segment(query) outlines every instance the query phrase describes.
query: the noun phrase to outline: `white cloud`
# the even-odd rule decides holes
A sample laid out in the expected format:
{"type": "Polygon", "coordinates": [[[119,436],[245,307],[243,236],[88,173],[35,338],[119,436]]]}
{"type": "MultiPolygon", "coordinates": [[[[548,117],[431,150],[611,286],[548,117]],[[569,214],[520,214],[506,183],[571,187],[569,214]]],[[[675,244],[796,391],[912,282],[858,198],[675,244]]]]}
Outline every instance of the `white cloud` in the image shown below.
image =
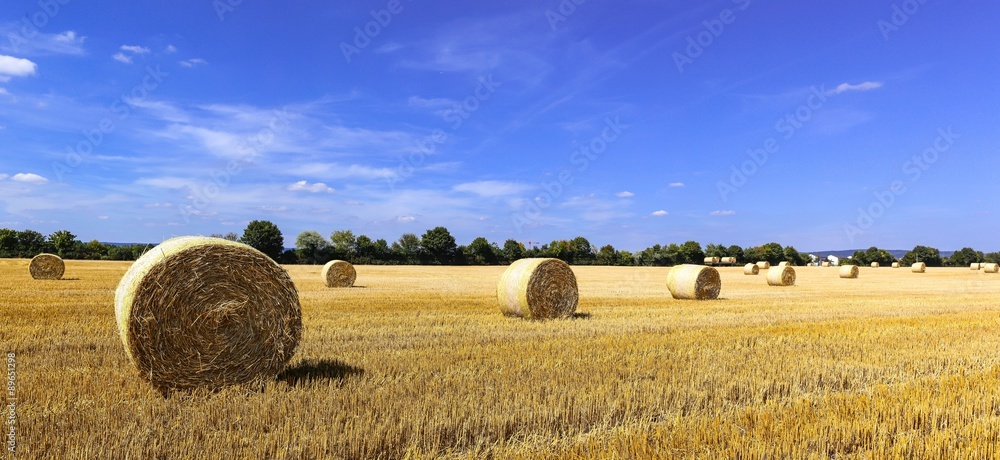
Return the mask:
{"type": "Polygon", "coordinates": [[[170,44],[168,44],[164,51],[168,54],[172,54],[176,52],[178,50],[177,49],[174,45],[170,44]]]}
{"type": "Polygon", "coordinates": [[[37,65],[33,62],[27,59],[12,57],[13,56],[0,55],[0,81],[7,81],[12,77],[20,77],[32,75],[36,74],[37,65]]]}
{"type": "Polygon", "coordinates": [[[98,219],[101,220],[108,220],[109,218],[110,217],[106,215],[105,215],[98,216],[98,219]]]}
{"type": "Polygon", "coordinates": [[[658,217],[667,216],[669,213],[667,211],[663,210],[658,210],[653,212],[649,215],[653,216],[658,217]]]}
{"type": "Polygon", "coordinates": [[[47,184],[49,180],[39,175],[32,173],[17,173],[10,179],[17,182],[23,182],[38,185],[47,184]]]}
{"type": "Polygon", "coordinates": [[[371,179],[383,179],[393,177],[397,174],[391,168],[373,168],[366,166],[353,164],[351,165],[345,165],[334,163],[309,163],[291,168],[287,173],[317,176],[321,176],[325,178],[342,179],[350,178],[371,179]]]}
{"type": "Polygon", "coordinates": [[[207,65],[207,61],[203,59],[199,58],[194,58],[186,60],[180,61],[179,60],[179,64],[184,67],[189,67],[187,68],[193,67],[197,65],[207,65]]]}
{"type": "Polygon", "coordinates": [[[633,197],[636,195],[635,194],[629,191],[623,191],[615,194],[615,196],[621,198],[626,198],[633,197]]]}
{"type": "Polygon", "coordinates": [[[11,177],[7,174],[0,174],[0,181],[7,179],[9,177],[11,177]]]}
{"type": "Polygon", "coordinates": [[[717,211],[713,211],[708,215],[715,216],[731,216],[736,214],[736,212],[732,210],[715,210],[717,211]]]}
{"type": "Polygon", "coordinates": [[[529,185],[511,182],[493,181],[479,181],[460,184],[453,187],[453,191],[472,193],[484,197],[499,197],[515,195],[525,192],[531,189],[529,185]]]}
{"type": "Polygon", "coordinates": [[[669,187],[674,188],[678,188],[687,186],[684,183],[680,182],[674,182],[669,184],[669,187]]]}
{"type": "Polygon", "coordinates": [[[133,62],[131,57],[120,52],[115,54],[112,57],[113,59],[126,64],[130,64],[133,62]]]}
{"type": "Polygon", "coordinates": [[[833,95],[851,91],[866,91],[881,88],[884,84],[881,82],[875,82],[868,81],[855,85],[847,83],[843,83],[831,90],[827,91],[827,94],[833,95]]]}
{"type": "Polygon", "coordinates": [[[134,54],[141,55],[149,53],[150,49],[146,47],[129,45],[122,45],[120,48],[121,51],[125,51],[134,54]]]}
{"type": "Polygon", "coordinates": [[[417,219],[413,216],[398,216],[396,221],[403,223],[410,223],[415,221],[417,219]]]}
{"type": "Polygon", "coordinates": [[[410,107],[414,107],[426,109],[441,109],[454,106],[456,102],[447,98],[425,98],[418,96],[412,96],[408,98],[408,104],[410,107]]]}
{"type": "Polygon", "coordinates": [[[301,191],[313,193],[331,193],[335,191],[334,189],[321,182],[312,184],[310,185],[305,179],[292,184],[287,187],[287,190],[292,191],[301,191]]]}
{"type": "Polygon", "coordinates": [[[8,23],[0,26],[0,35],[6,38],[0,42],[0,50],[5,52],[31,56],[36,55],[64,54],[71,55],[84,55],[83,43],[86,37],[78,36],[73,30],[54,34],[49,34],[34,30],[30,38],[26,37],[20,23],[8,23]]]}

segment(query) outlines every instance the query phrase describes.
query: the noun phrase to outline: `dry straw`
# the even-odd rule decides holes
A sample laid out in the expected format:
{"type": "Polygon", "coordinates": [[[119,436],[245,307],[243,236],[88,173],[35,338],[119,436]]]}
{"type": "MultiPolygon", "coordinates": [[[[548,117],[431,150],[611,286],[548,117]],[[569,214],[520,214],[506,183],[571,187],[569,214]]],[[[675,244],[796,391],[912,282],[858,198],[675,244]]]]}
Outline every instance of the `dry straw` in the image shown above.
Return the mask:
{"type": "Polygon", "coordinates": [[[853,279],[858,278],[860,270],[858,266],[854,265],[842,265],[839,270],[839,274],[840,278],[849,279],[853,279]]]}
{"type": "Polygon", "coordinates": [[[767,277],[768,286],[791,286],[795,284],[796,276],[794,268],[790,266],[780,266],[778,267],[773,267],[768,270],[767,277]]]}
{"type": "Polygon", "coordinates": [[[984,273],[1000,273],[1000,264],[994,263],[986,263],[983,269],[984,273]]]}
{"type": "Polygon", "coordinates": [[[760,267],[756,264],[755,264],[749,263],[751,264],[746,264],[744,267],[744,274],[747,275],[758,275],[760,270],[760,267]]]}
{"type": "Polygon", "coordinates": [[[705,265],[709,265],[718,264],[720,263],[720,258],[718,257],[705,257],[704,260],[705,265]]]}
{"type": "Polygon", "coordinates": [[[567,318],[574,314],[578,303],[578,289],[575,275],[567,263],[561,260],[552,258],[529,258],[516,261],[507,268],[500,278],[497,289],[497,297],[502,311],[504,315],[535,319],[567,318]]]}
{"type": "Polygon", "coordinates": [[[673,298],[689,300],[712,300],[717,298],[721,289],[721,280],[718,270],[711,267],[695,265],[680,265],[672,268],[667,275],[667,286],[673,298]]]}
{"type": "Polygon", "coordinates": [[[736,265],[737,261],[735,257],[723,257],[720,259],[720,263],[725,264],[732,265],[736,265]]]}
{"type": "Polygon", "coordinates": [[[979,269],[984,269],[986,265],[986,264],[984,261],[983,263],[979,263],[979,269]]]}
{"type": "Polygon", "coordinates": [[[786,261],[783,261],[779,263],[778,266],[779,267],[791,266],[790,262],[786,261]]]}
{"type": "Polygon", "coordinates": [[[980,266],[980,263],[971,263],[970,265],[970,269],[973,270],[979,270],[983,268],[983,267],[980,266]]]}
{"type": "Polygon", "coordinates": [[[755,264],[762,270],[766,270],[771,268],[771,265],[769,261],[760,261],[755,264]]]}
{"type": "Polygon", "coordinates": [[[831,267],[831,262],[827,261],[825,261],[821,263],[822,267],[831,267]]]}
{"type": "Polygon", "coordinates": [[[264,254],[246,245],[221,239],[189,236],[169,239],[140,257],[124,275],[115,292],[115,310],[118,329],[128,358],[144,378],[161,391],[173,389],[205,388],[214,390],[225,386],[271,379],[283,370],[293,354],[301,336],[301,311],[296,288],[285,270],[264,254]]]}
{"type": "Polygon", "coordinates": [[[879,262],[873,262],[870,264],[871,268],[880,268],[880,266],[879,262]]]}
{"type": "Polygon", "coordinates": [[[891,268],[900,268],[900,263],[898,262],[893,262],[891,266],[891,268]]]}
{"type": "Polygon", "coordinates": [[[348,262],[340,260],[333,260],[325,264],[321,272],[321,276],[327,287],[352,287],[356,279],[356,271],[352,264],[348,262]]]}
{"type": "Polygon", "coordinates": [[[914,273],[925,273],[926,269],[926,263],[922,262],[918,262],[920,263],[914,263],[911,267],[911,271],[914,273]]]}
{"type": "Polygon", "coordinates": [[[56,280],[61,279],[65,271],[65,262],[58,256],[53,254],[43,253],[32,258],[29,265],[29,271],[33,279],[44,280],[56,280]]]}

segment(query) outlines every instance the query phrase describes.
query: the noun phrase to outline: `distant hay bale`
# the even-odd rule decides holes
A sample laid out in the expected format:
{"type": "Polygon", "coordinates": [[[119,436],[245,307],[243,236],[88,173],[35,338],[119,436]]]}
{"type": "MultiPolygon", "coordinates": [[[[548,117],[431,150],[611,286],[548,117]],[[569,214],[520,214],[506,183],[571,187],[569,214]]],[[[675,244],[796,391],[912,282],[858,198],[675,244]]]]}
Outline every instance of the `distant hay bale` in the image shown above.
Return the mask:
{"type": "Polygon", "coordinates": [[[325,264],[321,272],[321,276],[327,287],[353,287],[357,276],[355,268],[348,262],[340,260],[333,260],[325,264]]]}
{"type": "Polygon", "coordinates": [[[858,266],[854,265],[842,265],[839,270],[839,274],[840,278],[849,279],[854,279],[858,278],[860,270],[858,266]]]}
{"type": "Polygon", "coordinates": [[[980,266],[980,263],[971,263],[970,265],[970,269],[973,270],[979,270],[983,268],[983,267],[980,266]]]}
{"type": "Polygon", "coordinates": [[[787,261],[783,261],[779,263],[778,266],[779,267],[791,266],[791,263],[787,261]]]}
{"type": "Polygon", "coordinates": [[[911,267],[911,271],[914,273],[925,273],[926,269],[926,263],[922,262],[918,262],[920,263],[914,263],[911,267]]]}
{"type": "Polygon", "coordinates": [[[286,271],[269,257],[247,245],[222,239],[189,236],[169,239],[141,256],[123,276],[115,291],[115,313],[119,334],[129,360],[139,371],[141,376],[159,390],[203,388],[214,390],[227,386],[272,379],[282,371],[293,354],[300,339],[302,326],[300,305],[296,288],[286,271]]]}
{"type": "Polygon", "coordinates": [[[831,267],[831,262],[827,261],[823,261],[825,262],[822,262],[822,267],[831,267]]]}
{"type": "Polygon", "coordinates": [[[695,300],[712,300],[717,298],[721,289],[721,280],[718,270],[711,267],[695,265],[680,265],[672,268],[668,273],[666,281],[668,289],[674,299],[695,300]]]}
{"type": "Polygon", "coordinates": [[[497,286],[497,296],[501,310],[506,315],[534,319],[566,318],[573,316],[578,304],[578,289],[575,275],[567,263],[559,259],[551,258],[528,258],[518,260],[511,264],[502,275],[497,286]]]}
{"type": "Polygon", "coordinates": [[[720,258],[718,257],[708,257],[704,258],[704,264],[707,265],[712,265],[720,263],[720,258]]]}
{"type": "Polygon", "coordinates": [[[871,268],[880,268],[880,263],[878,262],[873,262],[870,264],[871,268]]]}
{"type": "Polygon", "coordinates": [[[720,259],[720,263],[725,264],[732,265],[736,265],[737,261],[735,257],[723,257],[720,259]]]}
{"type": "Polygon", "coordinates": [[[58,256],[53,254],[43,253],[32,258],[29,265],[29,271],[32,278],[39,280],[57,280],[61,279],[65,271],[65,262],[58,256]]]}
{"type": "Polygon", "coordinates": [[[766,270],[772,267],[769,261],[760,261],[755,264],[762,270],[766,270]]]}
{"type": "Polygon", "coordinates": [[[747,275],[758,275],[760,270],[760,267],[756,264],[749,263],[744,266],[744,274],[747,275]]]}
{"type": "Polygon", "coordinates": [[[767,273],[767,281],[769,286],[791,286],[795,284],[796,276],[794,268],[790,266],[779,266],[770,268],[767,273]]]}
{"type": "Polygon", "coordinates": [[[979,269],[984,269],[987,264],[988,263],[982,262],[984,263],[979,263],[979,269]]]}
{"type": "Polygon", "coordinates": [[[900,263],[898,262],[893,262],[891,266],[891,268],[900,268],[900,263]]]}
{"type": "Polygon", "coordinates": [[[985,263],[983,269],[984,273],[1000,273],[1000,264],[994,263],[985,263]]]}

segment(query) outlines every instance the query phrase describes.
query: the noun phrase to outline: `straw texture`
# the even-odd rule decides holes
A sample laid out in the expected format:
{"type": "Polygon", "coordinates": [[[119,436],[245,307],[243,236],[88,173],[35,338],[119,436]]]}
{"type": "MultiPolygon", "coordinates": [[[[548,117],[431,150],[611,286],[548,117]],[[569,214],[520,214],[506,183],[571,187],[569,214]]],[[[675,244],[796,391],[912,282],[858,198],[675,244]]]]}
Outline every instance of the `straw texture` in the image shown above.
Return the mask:
{"type": "Polygon", "coordinates": [[[849,279],[854,279],[858,278],[860,270],[858,266],[854,265],[842,265],[839,270],[839,274],[840,278],[849,279]]]}
{"type": "Polygon", "coordinates": [[[756,264],[751,264],[753,263],[749,264],[744,265],[744,271],[743,271],[745,275],[758,275],[760,270],[760,267],[756,264]]]}
{"type": "Polygon", "coordinates": [[[996,273],[1000,272],[1000,264],[994,263],[985,263],[983,269],[984,273],[996,273]]]}
{"type": "Polygon", "coordinates": [[[325,264],[321,272],[321,276],[327,287],[353,287],[357,276],[355,268],[348,262],[340,260],[333,260],[325,264]]]}
{"type": "Polygon", "coordinates": [[[791,286],[795,284],[796,276],[794,268],[790,266],[780,266],[778,267],[773,267],[768,270],[767,277],[768,286],[791,286]]]}
{"type": "Polygon", "coordinates": [[[926,263],[922,262],[918,262],[920,263],[916,263],[911,266],[911,271],[914,273],[924,273],[926,270],[926,263]]]}
{"type": "Polygon", "coordinates": [[[771,265],[769,261],[760,261],[755,264],[762,270],[766,270],[771,268],[771,265]]]}
{"type": "Polygon", "coordinates": [[[672,268],[667,275],[667,286],[674,299],[699,300],[711,300],[717,298],[721,290],[721,280],[718,270],[711,267],[695,265],[680,265],[672,268]]]}
{"type": "Polygon", "coordinates": [[[29,272],[33,279],[44,280],[56,280],[61,279],[65,271],[65,265],[63,260],[59,256],[52,254],[44,253],[38,255],[31,259],[29,266],[29,272]]]}
{"type": "Polygon", "coordinates": [[[193,237],[177,237],[166,241],[140,257],[124,275],[115,292],[115,312],[120,338],[130,361],[153,386],[160,390],[200,388],[217,389],[225,386],[271,379],[281,372],[293,354],[301,336],[301,311],[296,288],[283,268],[262,253],[246,245],[217,238],[193,237]]]}
{"type": "Polygon", "coordinates": [[[501,310],[505,315],[533,319],[567,318],[573,316],[578,304],[578,289],[575,276],[568,264],[561,260],[552,258],[529,258],[516,261],[507,268],[500,278],[497,289],[497,296],[501,310]]]}

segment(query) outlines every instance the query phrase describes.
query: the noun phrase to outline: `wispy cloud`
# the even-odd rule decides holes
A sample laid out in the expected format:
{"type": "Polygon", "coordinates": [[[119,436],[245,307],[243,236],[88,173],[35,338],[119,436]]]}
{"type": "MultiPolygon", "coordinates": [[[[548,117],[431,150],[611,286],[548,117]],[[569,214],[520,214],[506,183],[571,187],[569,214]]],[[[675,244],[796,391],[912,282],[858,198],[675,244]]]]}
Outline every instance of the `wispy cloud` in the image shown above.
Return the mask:
{"type": "Polygon", "coordinates": [[[133,60],[132,56],[127,55],[123,53],[120,52],[113,55],[112,54],[112,59],[126,64],[130,64],[134,61],[133,60]]]}
{"type": "Polygon", "coordinates": [[[513,182],[491,181],[482,181],[465,183],[459,184],[453,187],[453,191],[472,193],[484,197],[490,198],[510,196],[520,194],[532,189],[533,187],[529,185],[513,182]]]}
{"type": "Polygon", "coordinates": [[[653,212],[649,215],[656,217],[659,217],[666,216],[670,213],[664,210],[658,210],[653,212]]]}
{"type": "Polygon", "coordinates": [[[134,45],[120,45],[120,50],[134,54],[140,55],[149,53],[150,49],[146,47],[134,45]]]}
{"type": "Polygon", "coordinates": [[[334,193],[334,189],[321,182],[310,184],[305,180],[301,180],[292,184],[287,187],[287,190],[292,191],[299,191],[313,193],[334,193]]]}
{"type": "Polygon", "coordinates": [[[884,85],[881,82],[866,81],[858,84],[843,83],[832,89],[827,91],[827,94],[833,95],[854,91],[867,91],[880,88],[884,85]]]}
{"type": "Polygon", "coordinates": [[[674,183],[670,183],[668,186],[672,188],[679,188],[687,186],[684,183],[680,182],[672,182],[674,183]]]}
{"type": "Polygon", "coordinates": [[[122,45],[118,48],[122,51],[117,53],[112,56],[113,59],[126,64],[132,64],[135,56],[145,55],[149,53],[150,49],[146,47],[134,45],[122,45]]]}
{"type": "Polygon", "coordinates": [[[66,31],[54,34],[37,31],[29,39],[24,37],[20,22],[0,25],[0,36],[5,37],[0,42],[0,51],[22,55],[32,56],[62,54],[63,55],[81,55],[86,54],[83,45],[86,37],[80,36],[73,31],[66,31]]]}
{"type": "Polygon", "coordinates": [[[710,216],[731,216],[736,214],[736,212],[732,210],[717,210],[709,213],[710,216]]]}
{"type": "Polygon", "coordinates": [[[633,197],[636,195],[632,192],[628,191],[623,191],[615,194],[615,196],[621,198],[626,198],[633,197]]]}
{"type": "Polygon", "coordinates": [[[375,168],[358,164],[345,165],[337,163],[308,163],[293,167],[284,172],[289,174],[302,175],[310,175],[330,179],[383,179],[395,176],[395,172],[388,168],[375,168]]]}
{"type": "Polygon", "coordinates": [[[207,61],[203,59],[199,58],[193,58],[191,59],[179,61],[179,64],[184,67],[190,68],[199,65],[207,65],[207,61]]]}
{"type": "Polygon", "coordinates": [[[27,183],[35,185],[42,185],[47,183],[50,181],[48,179],[39,175],[32,173],[18,173],[11,177],[12,181],[27,183]]]}

